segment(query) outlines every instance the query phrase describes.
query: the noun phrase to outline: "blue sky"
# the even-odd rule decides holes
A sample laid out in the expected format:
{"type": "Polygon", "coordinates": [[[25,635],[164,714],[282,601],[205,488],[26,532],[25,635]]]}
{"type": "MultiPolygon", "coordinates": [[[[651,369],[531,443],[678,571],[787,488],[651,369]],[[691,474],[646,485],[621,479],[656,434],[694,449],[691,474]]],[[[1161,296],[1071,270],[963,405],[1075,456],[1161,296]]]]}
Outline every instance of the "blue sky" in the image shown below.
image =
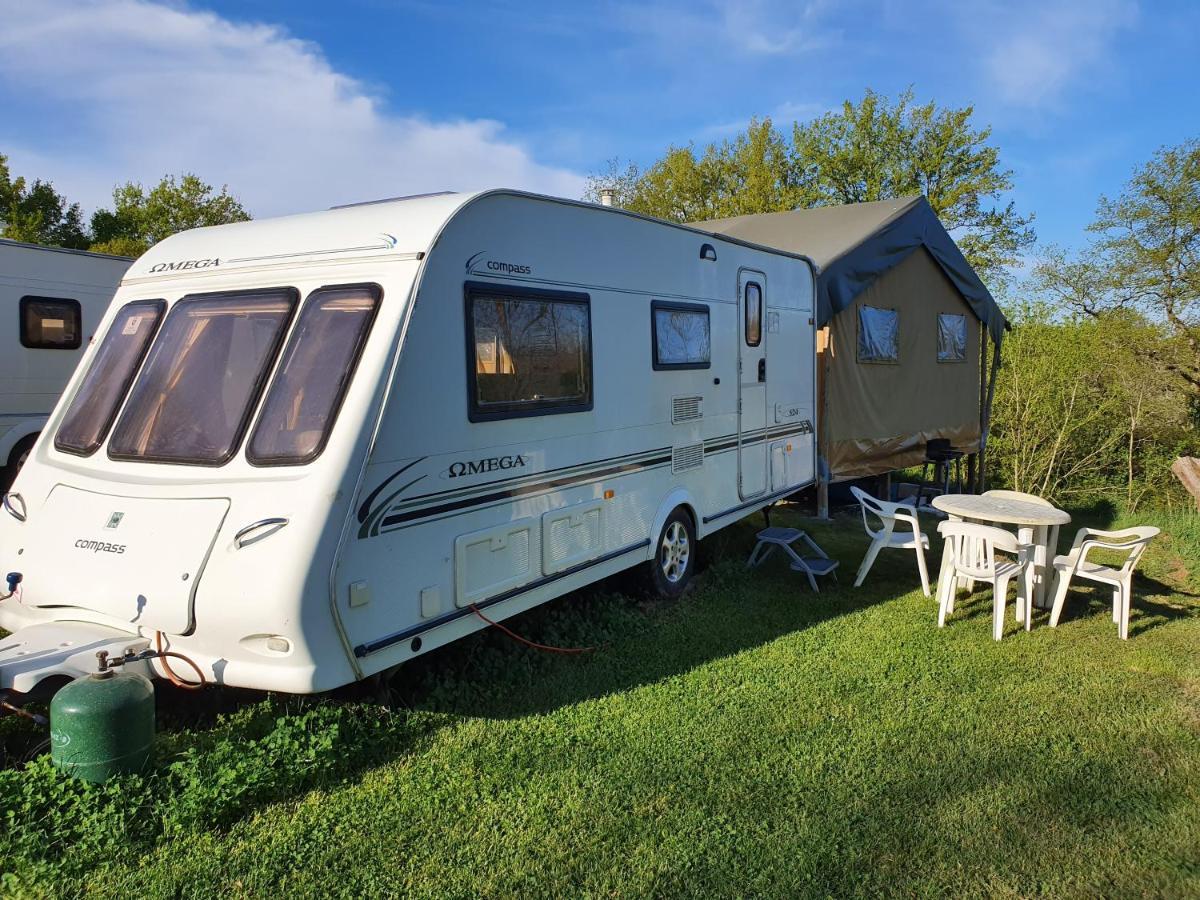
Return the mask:
{"type": "Polygon", "coordinates": [[[0,0],[0,147],[18,172],[45,177],[89,208],[106,201],[114,183],[188,170],[231,187],[256,215],[287,213],[374,197],[429,190],[511,185],[578,197],[586,175],[614,156],[649,164],[670,144],[703,143],[731,135],[752,116],[772,116],[780,125],[811,117],[870,87],[893,95],[912,84],[919,97],[948,105],[975,105],[977,124],[988,124],[1017,185],[1013,196],[1022,212],[1035,212],[1040,240],[1079,244],[1100,192],[1114,192],[1157,147],[1200,135],[1197,87],[1200,5],[1194,0],[1011,0],[1007,2],[756,2],[438,3],[421,0],[150,2],[146,0],[0,0]]]}

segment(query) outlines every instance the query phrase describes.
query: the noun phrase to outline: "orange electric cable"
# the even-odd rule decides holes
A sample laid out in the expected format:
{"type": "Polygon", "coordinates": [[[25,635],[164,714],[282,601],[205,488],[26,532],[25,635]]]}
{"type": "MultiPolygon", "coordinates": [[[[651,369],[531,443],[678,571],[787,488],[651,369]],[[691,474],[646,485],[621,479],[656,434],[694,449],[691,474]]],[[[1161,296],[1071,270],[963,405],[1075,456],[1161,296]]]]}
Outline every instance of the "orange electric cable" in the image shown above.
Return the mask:
{"type": "Polygon", "coordinates": [[[565,648],[546,645],[531,641],[515,633],[505,626],[486,617],[475,604],[470,604],[470,608],[480,619],[504,633],[513,639],[532,648],[548,652],[567,654],[574,654],[591,652],[595,651],[597,647],[565,648]]]}

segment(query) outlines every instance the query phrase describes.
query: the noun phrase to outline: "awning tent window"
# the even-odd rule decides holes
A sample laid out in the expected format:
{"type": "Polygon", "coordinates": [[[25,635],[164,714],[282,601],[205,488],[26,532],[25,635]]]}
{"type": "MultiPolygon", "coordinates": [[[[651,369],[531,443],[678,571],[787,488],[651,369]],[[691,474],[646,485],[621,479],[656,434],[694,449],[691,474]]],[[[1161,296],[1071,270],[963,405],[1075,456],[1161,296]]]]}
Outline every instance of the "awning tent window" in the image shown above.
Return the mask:
{"type": "Polygon", "coordinates": [[[882,309],[864,305],[859,308],[857,355],[858,362],[871,363],[899,363],[899,313],[893,309],[882,309]]]}
{"type": "Polygon", "coordinates": [[[967,315],[940,313],[937,318],[937,356],[938,362],[965,362],[967,357],[967,315]]]}

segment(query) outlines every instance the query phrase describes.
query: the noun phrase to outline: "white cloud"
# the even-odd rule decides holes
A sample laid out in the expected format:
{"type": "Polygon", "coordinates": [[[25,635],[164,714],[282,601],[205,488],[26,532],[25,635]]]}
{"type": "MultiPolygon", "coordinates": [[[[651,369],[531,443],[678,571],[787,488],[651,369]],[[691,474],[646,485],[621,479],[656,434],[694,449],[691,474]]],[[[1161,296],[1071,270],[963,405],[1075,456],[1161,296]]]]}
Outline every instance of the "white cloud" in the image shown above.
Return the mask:
{"type": "Polygon", "coordinates": [[[496,121],[479,119],[437,121],[418,115],[392,115],[362,83],[334,69],[319,48],[270,25],[236,23],[207,12],[139,0],[29,2],[25,0],[0,0],[0,77],[3,91],[41,107],[40,122],[8,117],[0,129],[0,146],[11,156],[13,168],[52,178],[60,190],[92,207],[109,201],[113,184],[124,180],[156,181],[162,174],[194,171],[210,182],[227,184],[257,216],[320,208],[338,203],[440,189],[467,190],[496,186],[527,188],[572,197],[581,195],[584,180],[578,173],[541,164],[496,121]]]}
{"type": "Polygon", "coordinates": [[[615,23],[633,35],[650,39],[657,51],[684,54],[693,65],[707,65],[715,58],[730,54],[753,57],[778,57],[798,55],[827,45],[837,36],[822,22],[827,4],[824,0],[811,0],[805,3],[774,0],[673,0],[665,3],[636,3],[617,7],[615,23]]]}
{"type": "Polygon", "coordinates": [[[977,39],[989,46],[983,57],[985,74],[1003,102],[1014,106],[1032,108],[1056,104],[1067,89],[1103,64],[1109,49],[1122,30],[1135,24],[1138,12],[1135,0],[1045,0],[1020,9],[1007,3],[973,19],[972,28],[977,39]]]}

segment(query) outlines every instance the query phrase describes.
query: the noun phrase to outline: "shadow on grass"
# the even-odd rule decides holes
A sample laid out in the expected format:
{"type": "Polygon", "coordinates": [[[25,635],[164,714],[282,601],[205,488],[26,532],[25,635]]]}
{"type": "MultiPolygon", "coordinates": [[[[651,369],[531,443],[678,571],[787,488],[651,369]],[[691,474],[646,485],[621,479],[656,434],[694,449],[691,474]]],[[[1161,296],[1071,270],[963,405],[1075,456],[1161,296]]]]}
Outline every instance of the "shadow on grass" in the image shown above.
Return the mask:
{"type": "Polygon", "coordinates": [[[703,541],[701,549],[702,568],[688,592],[677,601],[649,600],[629,572],[504,621],[506,626],[527,639],[559,647],[595,646],[593,653],[567,657],[531,650],[490,628],[411,661],[392,678],[391,689],[408,708],[484,718],[509,718],[541,713],[669,678],[709,662],[767,644],[783,636],[903,595],[920,586],[911,552],[878,561],[864,590],[850,587],[867,538],[847,522],[819,523],[802,519],[797,509],[774,509],[772,524],[803,527],[840,565],[836,577],[819,578],[820,591],[814,595],[802,573],[791,572],[783,553],[772,554],[760,568],[745,568],[763,519],[756,515],[703,541]]]}

